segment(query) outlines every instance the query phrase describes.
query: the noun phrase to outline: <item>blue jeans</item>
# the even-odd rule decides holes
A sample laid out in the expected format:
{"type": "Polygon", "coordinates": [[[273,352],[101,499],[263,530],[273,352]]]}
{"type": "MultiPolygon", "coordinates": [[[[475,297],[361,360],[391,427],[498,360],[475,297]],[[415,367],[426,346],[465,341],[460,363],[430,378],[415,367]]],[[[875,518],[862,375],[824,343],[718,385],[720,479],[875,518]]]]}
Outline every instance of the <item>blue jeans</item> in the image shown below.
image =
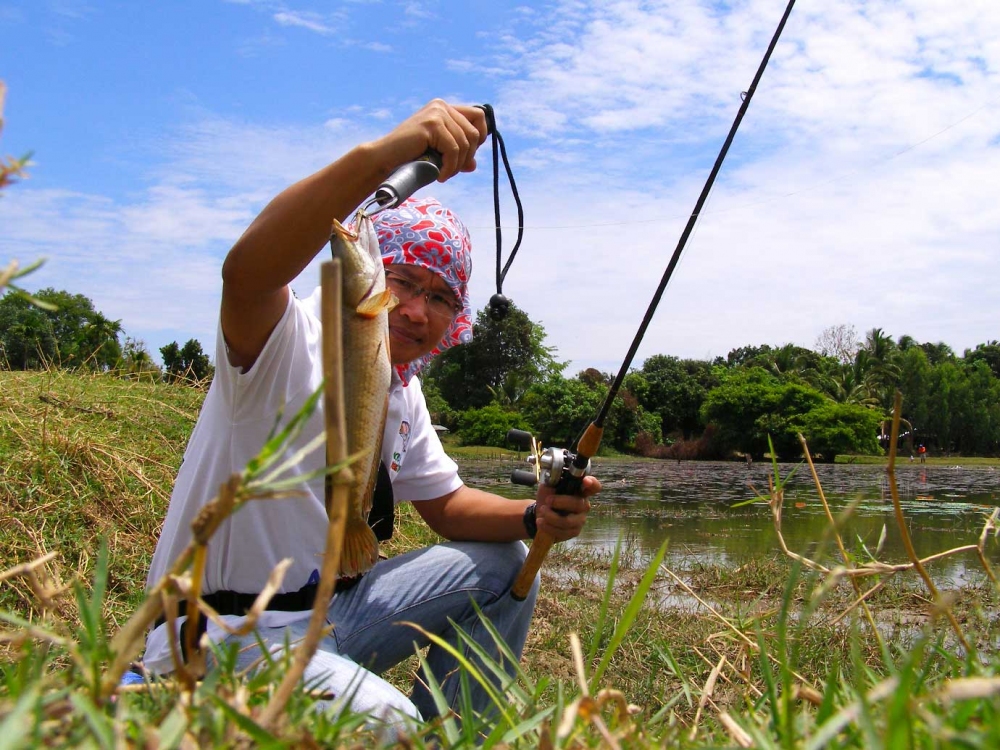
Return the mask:
{"type": "MultiPolygon", "coordinates": [[[[473,607],[474,601],[516,656],[520,658],[532,616],[538,587],[537,577],[525,602],[514,601],[508,594],[528,552],[523,543],[453,542],[437,545],[381,561],[352,588],[334,596],[328,611],[328,624],[334,625],[332,633],[324,638],[303,679],[313,688],[326,689],[337,696],[350,696],[351,708],[393,721],[401,714],[428,719],[438,714],[432,699],[418,675],[409,699],[376,675],[412,656],[415,650],[430,643],[423,634],[402,622],[412,622],[463,651],[449,618],[481,647],[499,660],[498,648],[473,607]]],[[[431,644],[426,659],[450,706],[458,708],[459,677],[457,661],[444,649],[431,644]]],[[[286,641],[293,643],[305,634],[307,619],[282,628],[259,628],[258,635],[277,653],[286,641]]],[[[255,636],[228,639],[249,647],[241,653],[238,665],[245,668],[259,656],[255,636]]],[[[488,695],[475,681],[469,679],[473,709],[482,713],[489,709],[488,695]]],[[[506,670],[512,674],[515,665],[506,663],[506,670]]]]}

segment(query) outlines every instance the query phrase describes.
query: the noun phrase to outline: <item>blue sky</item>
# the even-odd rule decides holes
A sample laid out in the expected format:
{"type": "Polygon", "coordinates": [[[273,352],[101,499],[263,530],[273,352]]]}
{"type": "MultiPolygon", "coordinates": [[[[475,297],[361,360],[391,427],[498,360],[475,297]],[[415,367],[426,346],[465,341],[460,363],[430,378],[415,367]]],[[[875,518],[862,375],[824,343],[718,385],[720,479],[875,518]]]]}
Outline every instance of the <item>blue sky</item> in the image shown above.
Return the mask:
{"type": "MultiPolygon", "coordinates": [[[[379,136],[432,97],[494,104],[525,206],[525,240],[503,290],[545,328],[558,358],[580,368],[617,369],[785,5],[784,0],[487,2],[258,0],[154,3],[69,0],[0,0],[0,78],[8,87],[0,154],[35,153],[29,177],[0,196],[0,261],[49,259],[25,286],[50,286],[84,294],[156,355],[163,344],[195,337],[214,353],[222,260],[231,244],[272,196],[358,143],[379,136]]],[[[1000,6],[993,0],[799,0],[635,363],[655,353],[707,359],[751,343],[814,345],[823,328],[842,324],[949,344],[958,351],[1000,336],[1000,304],[994,289],[1000,271],[1000,6]]],[[[493,290],[494,241],[488,152],[479,172],[424,190],[453,205],[471,227],[475,246],[474,307],[484,306],[493,290]]],[[[505,193],[505,252],[513,243],[515,214],[505,193]]],[[[314,264],[293,285],[307,293],[319,278],[314,264]]]]}

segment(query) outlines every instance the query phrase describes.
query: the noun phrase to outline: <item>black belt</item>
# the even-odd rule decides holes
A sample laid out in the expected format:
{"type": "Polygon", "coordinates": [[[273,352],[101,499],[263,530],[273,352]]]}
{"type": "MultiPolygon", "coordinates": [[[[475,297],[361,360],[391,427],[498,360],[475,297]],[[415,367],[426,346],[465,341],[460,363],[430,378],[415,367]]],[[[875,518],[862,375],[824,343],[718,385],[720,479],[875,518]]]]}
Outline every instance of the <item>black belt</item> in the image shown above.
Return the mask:
{"type": "MultiPolygon", "coordinates": [[[[254,593],[244,593],[222,590],[203,595],[202,599],[220,614],[244,615],[250,610],[259,595],[254,593]]],[[[303,611],[312,609],[319,583],[308,584],[297,591],[274,594],[265,609],[276,611],[303,611]]],[[[341,578],[336,581],[334,592],[338,593],[348,590],[357,584],[361,577],[360,575],[352,578],[341,578]]]]}
{"type": "MultiPolygon", "coordinates": [[[[221,615],[234,615],[243,616],[250,610],[259,595],[255,593],[244,593],[225,590],[221,590],[201,595],[202,599],[217,612],[221,615]]],[[[308,584],[297,591],[274,594],[265,609],[272,611],[300,611],[311,610],[315,601],[318,584],[308,584]]],[[[336,581],[334,592],[338,593],[348,590],[357,584],[363,576],[359,575],[351,578],[341,578],[336,581]]],[[[187,600],[178,601],[178,616],[186,615],[187,600]]],[[[155,627],[165,622],[165,616],[156,620],[155,627]]],[[[199,623],[206,623],[205,617],[201,617],[199,623]]]]}
{"type": "MultiPolygon", "coordinates": [[[[380,542],[392,538],[394,522],[394,499],[390,475],[384,463],[380,462],[373,498],[373,506],[366,520],[380,542]]],[[[221,615],[245,615],[256,601],[258,594],[220,590],[201,596],[205,602],[221,615]]],[[[274,594],[265,609],[274,611],[303,611],[312,609],[319,584],[308,584],[297,591],[274,594]]],[[[334,593],[346,591],[356,585],[364,574],[349,578],[341,578],[336,581],[334,593]]],[[[204,633],[207,627],[207,618],[199,616],[196,640],[204,633]]],[[[187,601],[183,600],[178,603],[178,616],[186,615],[187,601]]],[[[187,620],[182,627],[181,647],[183,652],[186,641],[185,633],[187,620]]],[[[166,621],[165,617],[159,617],[154,624],[156,628],[166,621]]]]}
{"type": "MultiPolygon", "coordinates": [[[[202,595],[202,599],[221,615],[245,615],[256,601],[258,594],[242,593],[222,590],[202,595]]],[[[297,591],[275,594],[268,603],[267,610],[274,611],[303,611],[312,609],[319,584],[308,584],[297,591]]],[[[338,593],[349,589],[356,585],[363,575],[359,575],[352,578],[341,578],[336,581],[334,592],[338,593]]],[[[186,646],[188,627],[192,619],[188,618],[181,626],[180,645],[183,661],[188,662],[188,655],[186,646]]],[[[196,643],[206,631],[208,622],[206,616],[198,617],[194,639],[196,643]]],[[[178,616],[186,615],[187,601],[183,600],[178,603],[178,616]]],[[[160,617],[155,624],[155,628],[166,622],[165,617],[160,617]]]]}

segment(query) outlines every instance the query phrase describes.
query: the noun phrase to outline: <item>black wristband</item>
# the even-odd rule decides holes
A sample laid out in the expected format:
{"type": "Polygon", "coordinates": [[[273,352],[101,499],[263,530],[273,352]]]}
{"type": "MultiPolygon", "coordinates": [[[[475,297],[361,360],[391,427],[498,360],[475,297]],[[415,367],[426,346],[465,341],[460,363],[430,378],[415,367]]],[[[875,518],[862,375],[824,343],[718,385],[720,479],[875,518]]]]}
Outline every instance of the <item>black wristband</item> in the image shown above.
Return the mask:
{"type": "Polygon", "coordinates": [[[534,539],[537,533],[536,512],[536,503],[533,503],[526,507],[523,516],[523,523],[529,538],[534,539]]]}

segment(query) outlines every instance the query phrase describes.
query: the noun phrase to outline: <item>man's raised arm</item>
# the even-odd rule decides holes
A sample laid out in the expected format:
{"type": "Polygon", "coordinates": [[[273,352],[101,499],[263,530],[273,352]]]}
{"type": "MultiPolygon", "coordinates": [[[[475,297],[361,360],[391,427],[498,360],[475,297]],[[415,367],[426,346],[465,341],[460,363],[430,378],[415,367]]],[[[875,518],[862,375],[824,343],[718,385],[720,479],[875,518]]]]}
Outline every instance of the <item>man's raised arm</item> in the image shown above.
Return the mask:
{"type": "Polygon", "coordinates": [[[459,173],[475,170],[475,151],[487,136],[485,116],[481,108],[451,105],[435,99],[382,138],[356,147],[326,167],[287,188],[267,205],[229,252],[224,264],[221,320],[231,365],[247,369],[253,365],[288,304],[288,284],[306,267],[329,239],[333,219],[345,220],[396,167],[415,159],[431,148],[442,154],[441,183],[459,173]]]}

